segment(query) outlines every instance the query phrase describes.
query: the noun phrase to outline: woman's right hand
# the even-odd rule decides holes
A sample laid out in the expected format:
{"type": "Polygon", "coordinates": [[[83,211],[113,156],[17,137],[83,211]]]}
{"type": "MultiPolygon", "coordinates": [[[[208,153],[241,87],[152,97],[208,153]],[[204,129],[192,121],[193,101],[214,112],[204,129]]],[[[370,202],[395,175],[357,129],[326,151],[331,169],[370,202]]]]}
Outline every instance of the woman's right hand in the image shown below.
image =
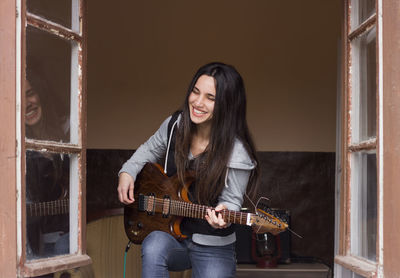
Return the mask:
{"type": "Polygon", "coordinates": [[[117,190],[118,192],[119,201],[127,205],[132,203],[135,201],[134,198],[134,179],[128,173],[124,172],[122,172],[119,176],[119,182],[117,190]]]}

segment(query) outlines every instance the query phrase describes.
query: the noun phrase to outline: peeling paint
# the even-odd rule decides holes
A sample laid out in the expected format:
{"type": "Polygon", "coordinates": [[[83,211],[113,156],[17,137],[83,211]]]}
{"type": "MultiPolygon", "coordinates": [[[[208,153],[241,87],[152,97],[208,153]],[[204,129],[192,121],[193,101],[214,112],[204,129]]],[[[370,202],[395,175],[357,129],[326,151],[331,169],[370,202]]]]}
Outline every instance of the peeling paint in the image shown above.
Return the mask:
{"type": "Polygon", "coordinates": [[[67,40],[71,40],[79,42],[82,42],[82,37],[81,35],[76,33],[70,29],[41,17],[28,12],[27,13],[27,23],[30,25],[42,30],[46,31],[59,37],[63,38],[67,40]]]}

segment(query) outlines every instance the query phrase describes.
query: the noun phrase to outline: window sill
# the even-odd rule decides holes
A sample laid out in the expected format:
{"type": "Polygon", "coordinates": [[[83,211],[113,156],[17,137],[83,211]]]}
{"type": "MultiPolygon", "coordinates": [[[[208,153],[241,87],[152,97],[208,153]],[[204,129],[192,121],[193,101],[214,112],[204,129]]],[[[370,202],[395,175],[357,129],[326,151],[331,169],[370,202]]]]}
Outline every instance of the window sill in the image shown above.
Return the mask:
{"type": "Polygon", "coordinates": [[[87,255],[65,255],[67,256],[62,256],[49,259],[35,260],[37,261],[25,263],[24,268],[23,266],[22,273],[23,273],[22,277],[28,277],[37,276],[64,270],[69,269],[75,268],[91,264],[92,263],[91,258],[87,255]]]}
{"type": "Polygon", "coordinates": [[[340,256],[336,255],[334,260],[336,264],[338,264],[356,273],[369,278],[375,277],[377,270],[377,263],[371,262],[358,257],[350,256],[340,256]]]}

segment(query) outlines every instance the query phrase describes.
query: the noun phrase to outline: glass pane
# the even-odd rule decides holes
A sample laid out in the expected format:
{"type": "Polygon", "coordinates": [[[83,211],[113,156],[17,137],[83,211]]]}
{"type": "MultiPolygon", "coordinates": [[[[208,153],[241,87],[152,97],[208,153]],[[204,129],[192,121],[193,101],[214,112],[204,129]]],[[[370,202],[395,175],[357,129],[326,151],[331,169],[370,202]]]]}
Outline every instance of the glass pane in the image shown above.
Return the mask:
{"type": "Polygon", "coordinates": [[[335,263],[334,268],[335,277],[344,278],[353,278],[352,276],[352,272],[349,270],[338,264],[336,264],[335,263]]]}
{"type": "Polygon", "coordinates": [[[26,44],[27,53],[26,60],[26,83],[25,116],[25,125],[26,137],[31,139],[48,140],[60,142],[70,142],[70,115],[71,65],[71,54],[72,46],[70,42],[30,26],[27,27],[26,44]]]}
{"type": "Polygon", "coordinates": [[[354,273],[353,278],[365,278],[365,277],[360,275],[356,273],[354,273]]]}
{"type": "Polygon", "coordinates": [[[376,153],[371,153],[361,152],[361,153],[352,153],[352,171],[351,210],[351,250],[352,254],[366,258],[372,261],[376,261],[377,227],[377,172],[376,153]]]}
{"type": "Polygon", "coordinates": [[[70,240],[69,194],[70,188],[70,165],[71,155],[33,151],[26,151],[26,221],[26,254],[27,260],[46,258],[64,254],[69,254],[70,240]]]}
{"type": "Polygon", "coordinates": [[[377,88],[376,77],[376,29],[374,28],[359,38],[352,42],[353,59],[352,66],[352,142],[356,143],[376,137],[376,92],[377,88]]]}
{"type": "Polygon", "coordinates": [[[80,25],[77,21],[79,17],[79,10],[77,9],[78,5],[78,0],[27,0],[27,8],[28,12],[29,12],[64,26],[75,31],[80,31],[75,28],[80,25]]]}
{"type": "Polygon", "coordinates": [[[352,0],[351,3],[351,29],[353,30],[356,28],[375,13],[376,11],[376,6],[375,0],[352,0]]]}

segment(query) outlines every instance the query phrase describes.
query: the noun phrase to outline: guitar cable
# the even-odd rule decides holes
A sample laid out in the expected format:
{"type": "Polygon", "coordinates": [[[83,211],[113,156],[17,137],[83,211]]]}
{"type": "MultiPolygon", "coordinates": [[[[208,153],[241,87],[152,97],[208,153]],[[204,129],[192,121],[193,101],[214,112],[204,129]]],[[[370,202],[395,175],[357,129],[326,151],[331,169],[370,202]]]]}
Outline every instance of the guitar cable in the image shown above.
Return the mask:
{"type": "Polygon", "coordinates": [[[127,253],[129,250],[132,244],[132,242],[130,239],[125,249],[124,259],[123,274],[123,278],[125,278],[126,272],[126,261],[127,253]]]}

